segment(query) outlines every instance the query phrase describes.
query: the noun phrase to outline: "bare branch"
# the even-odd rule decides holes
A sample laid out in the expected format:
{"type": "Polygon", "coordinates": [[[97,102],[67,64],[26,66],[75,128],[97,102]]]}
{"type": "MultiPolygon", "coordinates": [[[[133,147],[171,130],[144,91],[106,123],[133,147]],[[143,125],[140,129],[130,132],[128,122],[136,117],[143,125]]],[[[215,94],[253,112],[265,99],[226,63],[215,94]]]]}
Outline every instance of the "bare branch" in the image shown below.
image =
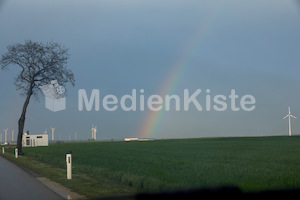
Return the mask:
{"type": "Polygon", "coordinates": [[[16,88],[21,91],[20,93],[25,95],[29,92],[31,85],[33,90],[33,96],[37,96],[40,91],[34,89],[44,84],[49,84],[51,80],[57,79],[60,84],[64,86],[69,82],[73,87],[75,83],[74,75],[71,70],[67,69],[66,65],[69,56],[68,54],[68,50],[61,45],[53,42],[44,44],[28,40],[23,44],[18,44],[12,45],[7,47],[7,53],[3,54],[0,61],[0,65],[2,70],[8,70],[10,66],[16,66],[20,68],[20,72],[17,77],[15,81],[16,88]]]}

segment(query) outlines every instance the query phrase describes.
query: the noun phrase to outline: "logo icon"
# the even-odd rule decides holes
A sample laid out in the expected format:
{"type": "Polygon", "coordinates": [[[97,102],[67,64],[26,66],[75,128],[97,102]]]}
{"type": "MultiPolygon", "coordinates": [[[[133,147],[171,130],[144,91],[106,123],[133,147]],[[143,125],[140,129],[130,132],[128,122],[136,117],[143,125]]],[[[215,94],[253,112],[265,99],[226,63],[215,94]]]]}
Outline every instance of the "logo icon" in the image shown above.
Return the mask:
{"type": "Polygon", "coordinates": [[[66,99],[63,95],[65,91],[65,88],[62,86],[58,84],[57,80],[53,80],[52,79],[51,84],[45,85],[39,87],[42,91],[45,96],[45,107],[49,110],[54,112],[64,110],[66,109],[66,99]]]}

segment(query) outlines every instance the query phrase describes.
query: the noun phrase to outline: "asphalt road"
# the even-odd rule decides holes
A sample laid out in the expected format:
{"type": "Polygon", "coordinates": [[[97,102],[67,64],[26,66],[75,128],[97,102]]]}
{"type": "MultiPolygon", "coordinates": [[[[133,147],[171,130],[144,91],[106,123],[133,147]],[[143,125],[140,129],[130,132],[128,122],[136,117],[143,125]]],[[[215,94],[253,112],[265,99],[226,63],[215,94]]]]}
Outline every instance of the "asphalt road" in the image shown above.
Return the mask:
{"type": "Polygon", "coordinates": [[[23,170],[14,164],[8,161],[1,157],[0,158],[0,200],[58,200],[65,199],[60,196],[51,190],[39,181],[34,177],[23,170]]]}

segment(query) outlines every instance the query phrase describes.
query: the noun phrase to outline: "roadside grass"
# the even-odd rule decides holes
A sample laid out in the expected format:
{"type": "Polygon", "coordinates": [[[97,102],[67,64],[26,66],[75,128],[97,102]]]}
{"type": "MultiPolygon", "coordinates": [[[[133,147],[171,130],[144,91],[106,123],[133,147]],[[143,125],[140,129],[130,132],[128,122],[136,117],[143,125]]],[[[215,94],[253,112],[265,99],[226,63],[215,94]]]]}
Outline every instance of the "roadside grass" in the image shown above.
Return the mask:
{"type": "Polygon", "coordinates": [[[20,159],[14,159],[11,152],[11,159],[15,162],[20,162],[24,167],[29,168],[41,175],[47,177],[68,187],[77,192],[90,198],[106,195],[116,195],[133,194],[139,192],[158,192],[168,190],[231,186],[239,188],[244,192],[291,189],[300,188],[300,136],[287,137],[272,137],[212,138],[161,140],[138,142],[92,142],[70,143],[51,143],[49,147],[23,148],[25,156],[20,156],[20,159]],[[73,180],[66,180],[66,170],[65,155],[67,150],[72,150],[73,174],[73,180]]]}
{"type": "Polygon", "coordinates": [[[66,180],[66,169],[54,165],[50,163],[46,163],[39,160],[33,157],[19,155],[17,160],[14,156],[14,148],[10,148],[5,150],[5,154],[1,154],[1,156],[13,162],[21,167],[33,175],[37,177],[46,177],[53,181],[57,182],[75,192],[79,194],[83,195],[88,198],[94,198],[106,196],[112,196],[113,194],[124,195],[131,195],[136,193],[136,189],[132,187],[121,184],[109,179],[105,178],[99,179],[84,173],[76,172],[73,168],[72,180],[66,180]]]}

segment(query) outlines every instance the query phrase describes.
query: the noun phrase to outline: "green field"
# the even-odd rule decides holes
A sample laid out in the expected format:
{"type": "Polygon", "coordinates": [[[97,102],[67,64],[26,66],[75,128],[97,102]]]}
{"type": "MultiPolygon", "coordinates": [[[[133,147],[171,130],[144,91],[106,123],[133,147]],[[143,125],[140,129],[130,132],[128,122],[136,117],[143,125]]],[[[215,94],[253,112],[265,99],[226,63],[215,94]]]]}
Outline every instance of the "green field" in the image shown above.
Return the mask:
{"type": "Polygon", "coordinates": [[[76,190],[87,183],[81,180],[76,182],[77,176],[80,180],[80,175],[84,175],[87,179],[95,182],[94,187],[85,188],[79,192],[87,196],[94,196],[102,194],[127,194],[135,192],[158,191],[177,189],[229,186],[236,186],[245,192],[280,189],[289,189],[300,188],[300,137],[295,136],[291,137],[218,138],[162,140],[138,142],[93,142],[71,143],[53,143],[48,147],[23,148],[26,158],[33,158],[55,168],[57,173],[49,173],[54,180],[65,183],[65,170],[66,166],[65,155],[67,150],[72,150],[73,168],[73,179],[66,184],[76,190]],[[57,178],[59,171],[63,174],[61,180],[57,178]]]}

